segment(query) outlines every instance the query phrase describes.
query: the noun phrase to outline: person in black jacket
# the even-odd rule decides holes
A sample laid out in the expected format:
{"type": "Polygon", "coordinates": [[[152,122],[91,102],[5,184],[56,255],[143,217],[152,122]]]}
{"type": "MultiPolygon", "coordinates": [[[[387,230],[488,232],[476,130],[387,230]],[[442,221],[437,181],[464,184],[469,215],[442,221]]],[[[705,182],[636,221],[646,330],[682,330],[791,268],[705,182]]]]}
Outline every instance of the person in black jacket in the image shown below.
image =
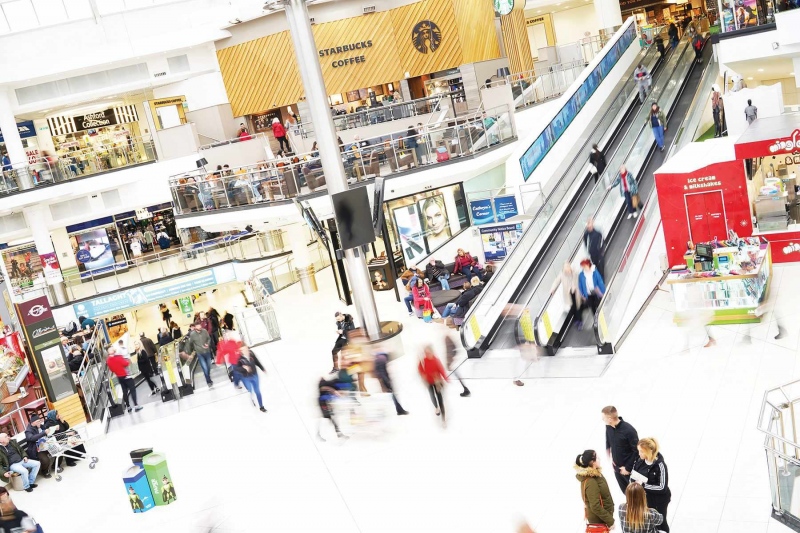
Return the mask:
{"type": "Polygon", "coordinates": [[[157,335],[157,339],[159,346],[164,346],[170,344],[174,340],[168,328],[159,328],[159,331],[157,335]]]}
{"type": "Polygon", "coordinates": [[[181,329],[177,324],[176,322],[172,321],[170,324],[170,329],[173,339],[174,340],[178,340],[182,338],[183,334],[181,329]]]}
{"type": "Polygon", "coordinates": [[[658,529],[666,533],[670,531],[667,521],[667,509],[671,499],[671,493],[668,480],[668,470],[655,438],[644,438],[639,440],[637,448],[639,456],[636,460],[633,467],[631,481],[640,483],[645,490],[648,506],[653,508],[663,516],[663,522],[658,529]],[[638,475],[645,476],[646,481],[641,480],[638,475]]]}
{"type": "Polygon", "coordinates": [[[261,412],[267,412],[263,404],[260,388],[259,378],[257,372],[258,367],[265,372],[264,368],[254,353],[252,353],[247,345],[242,345],[239,350],[240,354],[239,358],[235,366],[235,370],[239,375],[244,386],[251,394],[255,394],[261,412]]]}
{"type": "Polygon", "coordinates": [[[380,352],[375,355],[374,366],[374,375],[378,380],[381,386],[383,392],[387,392],[391,394],[396,410],[397,415],[405,415],[409,414],[400,404],[394,392],[391,377],[388,371],[388,354],[384,352],[380,352]]]}
{"type": "Polygon", "coordinates": [[[604,248],[603,250],[604,239],[603,234],[599,231],[595,229],[593,217],[591,217],[587,220],[586,227],[583,236],[583,242],[586,247],[592,262],[602,277],[604,277],[604,248]]]}
{"type": "MultiPolygon", "coordinates": [[[[45,430],[49,429],[52,427],[56,427],[55,434],[63,434],[71,429],[69,423],[61,418],[56,410],[51,410],[47,412],[43,426],[45,430]]],[[[79,444],[73,447],[75,451],[85,455],[87,452],[85,447],[83,444],[79,444]]],[[[73,458],[66,456],[65,459],[67,466],[75,466],[78,462],[73,458]]],[[[77,434],[73,429],[72,433],[77,434]]]]}
{"type": "Polygon", "coordinates": [[[670,23],[668,30],[668,34],[670,43],[672,49],[676,48],[679,41],[678,33],[678,29],[674,23],[670,23]]]}
{"type": "Polygon", "coordinates": [[[425,268],[425,277],[426,281],[431,282],[439,281],[442,290],[450,290],[449,280],[450,274],[449,270],[444,265],[442,261],[431,258],[428,265],[425,268]]]}
{"type": "Polygon", "coordinates": [[[225,328],[231,331],[235,330],[234,325],[234,316],[228,311],[226,311],[223,317],[223,323],[225,328]]]}
{"type": "Polygon", "coordinates": [[[332,352],[333,367],[331,373],[339,372],[338,354],[347,343],[348,341],[348,332],[355,329],[353,318],[351,315],[336,311],[335,316],[336,320],[337,336],[332,352]]]}
{"type": "Polygon", "coordinates": [[[606,161],[604,153],[600,150],[597,144],[593,144],[589,159],[591,165],[593,165],[595,169],[594,174],[594,182],[597,183],[598,179],[603,173],[606,167],[606,161]]]}
{"type": "Polygon", "coordinates": [[[456,301],[456,311],[451,316],[462,318],[465,316],[472,302],[482,291],[484,287],[477,275],[473,276],[470,282],[471,287],[463,292],[460,297],[456,301]]]}
{"type": "Polygon", "coordinates": [[[34,414],[30,416],[30,422],[25,431],[26,452],[29,458],[37,460],[41,463],[40,471],[44,473],[44,477],[48,478],[51,477],[50,471],[53,462],[52,457],[48,452],[39,452],[37,442],[39,439],[46,438],[47,434],[43,425],[43,421],[38,415],[34,414]]]}
{"type": "Polygon", "coordinates": [[[614,406],[607,406],[602,409],[603,420],[606,425],[606,449],[612,461],[615,476],[622,491],[624,493],[630,481],[630,474],[638,454],[637,446],[639,441],[638,435],[634,427],[622,419],[614,406]]]}

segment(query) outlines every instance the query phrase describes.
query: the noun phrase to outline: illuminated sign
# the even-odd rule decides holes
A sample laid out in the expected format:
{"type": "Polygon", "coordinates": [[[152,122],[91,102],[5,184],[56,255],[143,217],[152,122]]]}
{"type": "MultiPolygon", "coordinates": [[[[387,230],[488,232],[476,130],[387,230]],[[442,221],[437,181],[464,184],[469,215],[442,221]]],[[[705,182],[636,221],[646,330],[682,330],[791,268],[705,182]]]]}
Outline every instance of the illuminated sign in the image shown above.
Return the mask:
{"type": "MultiPolygon", "coordinates": [[[[373,46],[372,40],[367,40],[334,47],[321,49],[318,52],[320,58],[328,57],[349,52],[353,52],[370,48],[373,46]]],[[[335,68],[358,63],[364,63],[366,60],[364,55],[358,55],[360,56],[349,57],[341,59],[334,59],[330,65],[335,68]]]]}

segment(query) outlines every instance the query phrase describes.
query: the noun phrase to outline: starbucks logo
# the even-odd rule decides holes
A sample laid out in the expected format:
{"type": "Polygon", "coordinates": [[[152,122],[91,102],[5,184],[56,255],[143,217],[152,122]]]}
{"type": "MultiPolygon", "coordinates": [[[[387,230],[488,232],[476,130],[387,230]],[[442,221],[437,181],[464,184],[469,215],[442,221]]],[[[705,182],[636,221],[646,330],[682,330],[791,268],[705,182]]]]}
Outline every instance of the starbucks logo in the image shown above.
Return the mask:
{"type": "Polygon", "coordinates": [[[442,38],[442,34],[440,29],[437,24],[432,21],[426,20],[417,23],[412,30],[412,42],[417,51],[424,54],[435,52],[440,46],[442,38]]]}

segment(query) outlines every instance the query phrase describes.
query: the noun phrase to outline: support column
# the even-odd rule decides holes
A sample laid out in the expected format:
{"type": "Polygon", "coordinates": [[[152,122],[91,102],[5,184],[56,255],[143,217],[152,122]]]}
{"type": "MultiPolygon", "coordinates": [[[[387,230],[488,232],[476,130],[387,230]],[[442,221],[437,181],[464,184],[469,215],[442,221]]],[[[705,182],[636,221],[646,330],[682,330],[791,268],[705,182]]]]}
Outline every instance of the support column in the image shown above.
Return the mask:
{"type": "Polygon", "coordinates": [[[533,71],[534,67],[533,57],[532,57],[525,19],[524,8],[524,2],[518,2],[515,8],[507,15],[500,16],[501,27],[504,46],[508,60],[511,74],[516,74],[526,72],[533,71]]]}
{"type": "MultiPolygon", "coordinates": [[[[14,168],[27,166],[27,157],[17,126],[15,117],[12,111],[11,103],[8,91],[0,88],[0,130],[3,134],[5,146],[10,160],[14,168]]],[[[27,171],[17,173],[18,186],[22,189],[28,189],[33,187],[33,183],[27,171]]]]}
{"type": "MultiPolygon", "coordinates": [[[[321,160],[325,173],[328,193],[329,195],[349,190],[338,146],[337,135],[329,108],[326,91],[305,0],[284,0],[285,10],[294,46],[296,58],[305,90],[306,99],[314,127],[321,160]]],[[[344,250],[345,267],[350,281],[356,307],[362,326],[371,339],[378,339],[380,335],[380,325],[367,266],[363,255],[356,249],[344,250]]]]}
{"type": "Polygon", "coordinates": [[[46,223],[44,207],[39,206],[25,207],[23,213],[28,226],[31,230],[37,252],[41,259],[47,284],[51,286],[54,299],[53,305],[63,305],[68,302],[65,288],[57,256],[46,223]]]}
{"type": "Polygon", "coordinates": [[[595,0],[594,4],[596,15],[598,22],[598,28],[600,35],[610,36],[614,33],[616,28],[622,25],[622,18],[619,0],[595,0]]]}
{"type": "Polygon", "coordinates": [[[287,231],[292,252],[292,262],[295,273],[299,279],[304,294],[311,294],[317,292],[318,288],[316,283],[315,274],[315,268],[310,254],[308,250],[309,238],[308,233],[302,223],[291,225],[287,231]]]}

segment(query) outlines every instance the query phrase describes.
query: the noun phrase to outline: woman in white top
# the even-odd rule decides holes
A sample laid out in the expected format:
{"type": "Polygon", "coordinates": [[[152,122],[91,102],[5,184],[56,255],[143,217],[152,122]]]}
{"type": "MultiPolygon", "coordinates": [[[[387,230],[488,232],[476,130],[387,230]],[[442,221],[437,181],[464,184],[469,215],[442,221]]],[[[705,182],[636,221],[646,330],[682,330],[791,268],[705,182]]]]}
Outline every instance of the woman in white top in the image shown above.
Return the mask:
{"type": "Polygon", "coordinates": [[[578,289],[577,277],[572,268],[571,263],[568,261],[564,263],[561,274],[555,279],[551,289],[551,295],[554,295],[560,284],[565,307],[570,309],[576,318],[578,329],[582,329],[582,312],[584,308],[584,302],[578,289]]]}

